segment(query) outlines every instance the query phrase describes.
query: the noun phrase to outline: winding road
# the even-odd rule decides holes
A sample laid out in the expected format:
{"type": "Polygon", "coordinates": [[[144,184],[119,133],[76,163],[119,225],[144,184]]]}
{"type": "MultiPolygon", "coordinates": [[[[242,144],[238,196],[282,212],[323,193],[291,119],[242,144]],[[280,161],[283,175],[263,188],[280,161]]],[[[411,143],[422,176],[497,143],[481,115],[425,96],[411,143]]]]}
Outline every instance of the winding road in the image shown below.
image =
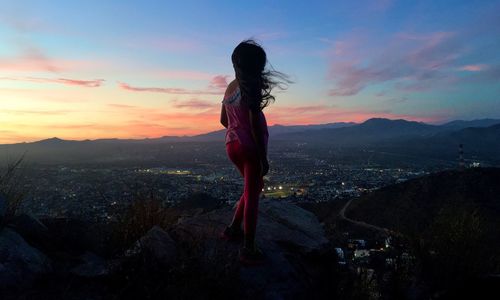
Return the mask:
{"type": "Polygon", "coordinates": [[[345,216],[345,212],[346,210],[355,198],[353,198],[348,201],[344,206],[339,213],[339,214],[341,218],[342,219],[354,224],[367,228],[382,232],[386,234],[393,234],[394,232],[386,228],[384,228],[371,224],[364,222],[351,219],[345,216]]]}

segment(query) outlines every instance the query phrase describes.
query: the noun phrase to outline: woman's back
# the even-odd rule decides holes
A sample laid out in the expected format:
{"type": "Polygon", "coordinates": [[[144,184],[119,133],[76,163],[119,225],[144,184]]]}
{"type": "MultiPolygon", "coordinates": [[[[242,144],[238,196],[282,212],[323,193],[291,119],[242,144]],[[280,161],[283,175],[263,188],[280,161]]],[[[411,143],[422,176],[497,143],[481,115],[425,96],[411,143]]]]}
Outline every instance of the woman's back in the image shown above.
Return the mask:
{"type": "MultiPolygon", "coordinates": [[[[225,140],[226,144],[232,141],[237,140],[243,145],[254,147],[257,146],[252,135],[252,131],[250,119],[250,109],[246,103],[242,100],[240,88],[235,80],[228,86],[228,90],[222,102],[224,104],[228,121],[228,125],[225,140]]],[[[263,142],[267,151],[268,135],[267,124],[265,116],[261,109],[259,111],[259,116],[260,124],[263,134],[263,142]]]]}

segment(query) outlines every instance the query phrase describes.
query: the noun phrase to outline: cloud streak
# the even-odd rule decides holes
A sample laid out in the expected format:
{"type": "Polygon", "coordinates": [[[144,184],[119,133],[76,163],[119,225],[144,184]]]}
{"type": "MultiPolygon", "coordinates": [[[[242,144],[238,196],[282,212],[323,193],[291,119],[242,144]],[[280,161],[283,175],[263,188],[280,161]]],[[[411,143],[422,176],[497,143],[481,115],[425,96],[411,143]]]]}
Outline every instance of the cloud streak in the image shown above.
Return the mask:
{"type": "Polygon", "coordinates": [[[458,70],[462,71],[477,72],[485,70],[488,67],[484,64],[473,64],[471,65],[466,65],[459,68],[458,70]]]}
{"type": "Polygon", "coordinates": [[[41,83],[53,83],[67,85],[75,86],[90,87],[100,87],[104,83],[105,79],[85,80],[74,79],[62,78],[52,78],[30,77],[1,77],[0,80],[6,80],[21,81],[41,83]]]}
{"type": "Polygon", "coordinates": [[[357,47],[348,41],[338,43],[334,48],[328,78],[336,84],[329,92],[329,96],[354,96],[369,85],[397,81],[399,88],[404,89],[418,86],[422,89],[431,88],[437,85],[452,82],[455,76],[449,72],[449,68],[455,64],[463,51],[463,46],[452,32],[435,32],[428,34],[415,34],[401,33],[394,35],[383,49],[370,49],[374,54],[346,51],[357,47]]]}
{"type": "Polygon", "coordinates": [[[204,89],[190,89],[171,87],[143,87],[133,86],[127,83],[121,82],[118,83],[118,87],[122,89],[127,91],[138,92],[143,92],[162,93],[176,95],[220,95],[224,93],[224,90],[227,85],[227,80],[230,76],[218,75],[210,80],[208,87],[204,89]]]}
{"type": "MultiPolygon", "coordinates": [[[[497,37],[500,33],[498,29],[499,20],[493,12],[500,7],[496,5],[494,9],[478,13],[476,18],[470,20],[451,30],[439,30],[423,32],[411,31],[402,31],[385,35],[380,32],[369,32],[357,29],[343,38],[333,41],[324,37],[322,40],[331,46],[327,53],[330,62],[327,78],[333,86],[327,93],[333,97],[355,96],[369,86],[381,84],[390,85],[397,90],[418,92],[442,89],[459,88],[465,82],[482,80],[490,82],[489,76],[495,77],[495,66],[498,62],[498,57],[494,50],[500,46],[499,41],[497,37]],[[481,73],[480,77],[473,73],[481,73]]],[[[382,7],[386,4],[391,4],[391,1],[381,1],[382,7]]]]}
{"type": "Polygon", "coordinates": [[[210,82],[209,87],[210,88],[221,90],[225,90],[227,88],[228,84],[228,80],[229,76],[227,75],[218,75],[214,77],[213,77],[210,82]]]}
{"type": "Polygon", "coordinates": [[[118,86],[122,89],[127,91],[140,92],[147,92],[160,93],[180,95],[200,95],[207,94],[218,95],[221,93],[217,91],[192,90],[183,88],[149,87],[142,87],[132,86],[126,83],[120,82],[119,81],[118,86]]]}
{"type": "Polygon", "coordinates": [[[219,108],[220,104],[218,103],[216,104],[212,102],[201,100],[194,98],[186,101],[174,101],[173,103],[173,107],[178,108],[199,109],[210,109],[219,108]]]}

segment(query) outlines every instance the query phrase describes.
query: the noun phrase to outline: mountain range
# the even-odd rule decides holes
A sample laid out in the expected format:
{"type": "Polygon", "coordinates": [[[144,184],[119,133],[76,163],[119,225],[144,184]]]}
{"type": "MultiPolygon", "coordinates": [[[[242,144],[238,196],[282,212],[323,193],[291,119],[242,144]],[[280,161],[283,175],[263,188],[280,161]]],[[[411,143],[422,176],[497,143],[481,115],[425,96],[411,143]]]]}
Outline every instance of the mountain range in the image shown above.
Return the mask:
{"type": "MultiPolygon", "coordinates": [[[[467,121],[458,120],[439,125],[434,125],[400,119],[396,120],[373,118],[359,124],[348,122],[313,125],[297,125],[291,126],[277,125],[269,126],[270,142],[270,148],[276,145],[294,145],[298,143],[305,144],[310,148],[325,149],[343,148],[366,149],[408,155],[452,159],[456,159],[459,144],[463,144],[466,152],[470,158],[486,161],[494,165],[500,162],[500,119],[486,119],[467,121]]],[[[60,156],[70,158],[77,153],[91,153],[95,156],[120,156],[121,161],[132,155],[144,159],[153,152],[157,153],[171,148],[184,149],[180,154],[187,154],[194,145],[202,144],[205,149],[219,149],[223,144],[226,129],[220,130],[192,136],[166,136],[158,138],[134,139],[103,139],[78,141],[53,138],[30,143],[24,143],[0,145],[0,156],[10,156],[26,153],[37,158],[60,156]]]]}

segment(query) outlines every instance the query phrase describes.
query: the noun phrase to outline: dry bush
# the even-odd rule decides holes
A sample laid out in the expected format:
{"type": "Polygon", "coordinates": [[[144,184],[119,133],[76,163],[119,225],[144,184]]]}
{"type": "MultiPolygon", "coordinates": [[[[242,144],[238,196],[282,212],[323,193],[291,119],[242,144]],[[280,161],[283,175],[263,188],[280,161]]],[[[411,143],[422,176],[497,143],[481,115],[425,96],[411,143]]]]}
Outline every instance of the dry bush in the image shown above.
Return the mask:
{"type": "Polygon", "coordinates": [[[4,170],[0,171],[0,193],[6,200],[6,208],[5,213],[3,218],[0,218],[0,227],[2,227],[6,224],[10,222],[18,213],[25,194],[22,187],[22,179],[19,170],[23,161],[24,157],[23,155],[22,157],[12,163],[8,163],[4,170]]]}
{"type": "Polygon", "coordinates": [[[448,294],[459,293],[469,290],[477,290],[472,283],[481,278],[496,271],[497,267],[498,254],[491,246],[491,242],[488,240],[492,232],[487,220],[478,208],[466,206],[455,206],[451,205],[443,208],[435,218],[428,231],[413,244],[420,270],[423,281],[429,283],[431,290],[448,294]]]}
{"type": "MultiPolygon", "coordinates": [[[[146,299],[236,299],[239,291],[239,265],[237,261],[237,251],[227,251],[228,243],[212,238],[219,228],[214,227],[204,228],[213,234],[207,236],[195,234],[186,234],[180,235],[170,232],[177,244],[177,258],[169,268],[155,267],[145,263],[144,258],[140,255],[130,259],[116,283],[118,298],[124,297],[146,299]]],[[[140,237],[154,225],[160,225],[166,230],[176,222],[180,211],[175,208],[162,206],[160,201],[149,195],[146,199],[141,198],[134,201],[120,220],[118,232],[121,236],[121,242],[124,247],[128,246],[140,237]]]]}
{"type": "Polygon", "coordinates": [[[117,221],[113,225],[110,247],[112,252],[118,252],[128,248],[137,240],[149,231],[153,226],[159,226],[166,230],[176,223],[179,217],[179,213],[177,209],[164,205],[161,200],[153,192],[146,194],[136,194],[135,198],[131,204],[126,209],[123,213],[117,216],[117,221]]]}

